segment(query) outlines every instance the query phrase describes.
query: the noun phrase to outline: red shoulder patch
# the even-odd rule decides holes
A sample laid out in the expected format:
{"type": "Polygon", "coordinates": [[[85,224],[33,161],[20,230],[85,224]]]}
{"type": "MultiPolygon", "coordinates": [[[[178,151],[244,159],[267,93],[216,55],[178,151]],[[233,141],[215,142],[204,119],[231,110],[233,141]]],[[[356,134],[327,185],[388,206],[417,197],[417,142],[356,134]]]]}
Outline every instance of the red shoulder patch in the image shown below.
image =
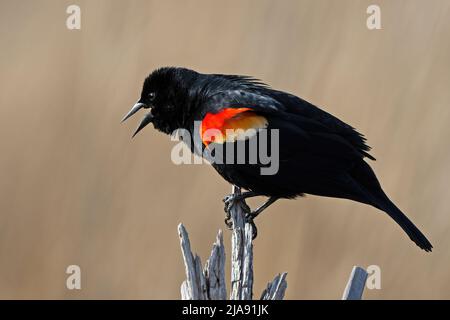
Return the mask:
{"type": "Polygon", "coordinates": [[[227,141],[235,141],[239,139],[244,139],[252,136],[259,129],[266,128],[268,123],[266,118],[251,111],[251,108],[226,108],[217,113],[207,113],[202,121],[200,131],[202,141],[206,146],[212,142],[219,143],[223,143],[227,141]]]}

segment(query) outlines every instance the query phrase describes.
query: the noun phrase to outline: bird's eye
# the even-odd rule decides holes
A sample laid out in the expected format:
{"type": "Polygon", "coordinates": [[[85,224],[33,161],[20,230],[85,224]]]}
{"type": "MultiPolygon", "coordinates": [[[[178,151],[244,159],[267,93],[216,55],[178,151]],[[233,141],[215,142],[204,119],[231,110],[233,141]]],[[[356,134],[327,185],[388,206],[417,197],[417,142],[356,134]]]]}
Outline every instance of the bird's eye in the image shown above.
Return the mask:
{"type": "Polygon", "coordinates": [[[148,94],[148,98],[151,100],[153,100],[155,97],[155,93],[153,92],[151,92],[148,94]]]}

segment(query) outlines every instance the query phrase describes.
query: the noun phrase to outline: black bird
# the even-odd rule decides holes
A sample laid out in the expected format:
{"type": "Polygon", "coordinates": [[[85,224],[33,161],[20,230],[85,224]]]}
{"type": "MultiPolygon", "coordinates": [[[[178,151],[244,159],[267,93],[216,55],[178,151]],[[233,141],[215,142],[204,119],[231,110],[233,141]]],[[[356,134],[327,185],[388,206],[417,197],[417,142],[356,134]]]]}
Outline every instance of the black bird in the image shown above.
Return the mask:
{"type": "MultiPolygon", "coordinates": [[[[153,71],[145,80],[140,98],[122,121],[127,119],[142,108],[149,109],[133,136],[151,122],[157,130],[167,134],[181,128],[189,131],[193,139],[200,138],[201,148],[195,148],[196,143],[191,144],[192,151],[200,154],[211,146],[221,144],[235,146],[241,139],[247,144],[263,130],[279,129],[279,164],[278,171],[274,174],[262,175],[260,169],[265,166],[259,161],[255,163],[211,163],[225,180],[246,190],[239,199],[257,196],[265,196],[269,198],[267,202],[247,216],[250,222],[263,210],[280,198],[292,199],[305,194],[349,199],[373,206],[387,213],[403,229],[413,242],[426,251],[432,251],[432,245],[416,226],[400,211],[384,192],[375,174],[364,158],[375,160],[369,153],[370,148],[362,134],[358,133],[354,128],[310,103],[294,95],[273,89],[260,81],[249,76],[213,74],[202,74],[185,68],[165,67],[153,71]],[[241,129],[256,132],[256,136],[228,136],[226,129],[241,129]],[[209,140],[203,135],[210,128],[219,130],[223,137],[216,136],[209,140]],[[201,123],[200,130],[195,131],[195,120],[201,123]]],[[[229,195],[225,201],[229,205],[238,199],[229,195]]]]}

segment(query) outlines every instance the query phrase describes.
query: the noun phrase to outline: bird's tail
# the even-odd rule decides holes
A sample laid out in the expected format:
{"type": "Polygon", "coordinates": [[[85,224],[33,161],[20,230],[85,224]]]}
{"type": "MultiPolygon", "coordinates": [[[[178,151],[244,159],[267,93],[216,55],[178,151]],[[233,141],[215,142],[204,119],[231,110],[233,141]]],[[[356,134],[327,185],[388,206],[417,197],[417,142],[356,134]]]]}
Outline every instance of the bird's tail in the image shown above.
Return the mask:
{"type": "Polygon", "coordinates": [[[431,252],[433,247],[429,241],[424,235],[400,209],[385,195],[382,190],[382,196],[377,198],[375,206],[381,210],[387,213],[406,233],[413,242],[422,249],[427,252],[431,252]]]}
{"type": "Polygon", "coordinates": [[[355,181],[358,181],[358,185],[364,196],[357,199],[357,200],[371,205],[387,213],[406,233],[413,242],[422,249],[428,252],[431,252],[433,247],[427,238],[422,233],[408,218],[388,197],[384,192],[373,171],[365,161],[361,161],[358,165],[354,167],[351,174],[355,181]],[[362,197],[365,200],[361,201],[362,197]]]}

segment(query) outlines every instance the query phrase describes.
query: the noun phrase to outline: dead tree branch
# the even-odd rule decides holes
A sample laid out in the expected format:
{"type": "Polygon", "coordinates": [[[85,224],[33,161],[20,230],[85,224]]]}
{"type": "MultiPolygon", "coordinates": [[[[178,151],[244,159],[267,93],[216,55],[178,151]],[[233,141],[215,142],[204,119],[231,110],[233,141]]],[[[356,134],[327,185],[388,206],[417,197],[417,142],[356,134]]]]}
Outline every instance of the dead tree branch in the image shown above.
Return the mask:
{"type": "MultiPolygon", "coordinates": [[[[201,262],[200,257],[192,252],[188,234],[183,224],[179,224],[178,231],[185,268],[186,279],[181,286],[181,296],[183,300],[227,300],[227,292],[225,278],[225,263],[226,257],[222,231],[219,230],[210,255],[203,268],[201,262]]],[[[245,222],[245,214],[248,209],[245,201],[237,201],[232,206],[230,211],[232,224],[231,249],[231,283],[229,300],[251,300],[253,296],[253,247],[252,238],[253,232],[251,224],[245,222]]],[[[343,294],[342,300],[358,300],[362,297],[368,273],[362,268],[354,266],[343,294]]],[[[287,286],[286,273],[280,273],[267,286],[260,296],[260,300],[283,300],[287,286]]],[[[233,194],[240,194],[240,188],[233,186],[233,194]]]]}
{"type": "MultiPolygon", "coordinates": [[[[212,249],[211,254],[202,270],[200,258],[192,253],[188,234],[184,226],[181,223],[178,227],[178,231],[183,258],[185,266],[186,279],[181,286],[181,295],[183,300],[223,300],[227,298],[225,279],[225,249],[223,245],[223,236],[220,229],[212,249]]],[[[244,201],[237,201],[232,206],[230,211],[232,224],[231,251],[231,283],[230,300],[251,300],[253,296],[253,249],[252,238],[253,232],[251,224],[245,222],[245,210],[247,206],[244,201]]],[[[261,299],[281,300],[284,296],[287,285],[285,272],[277,276],[267,287],[262,294],[261,299]]],[[[240,194],[240,189],[237,187],[233,187],[233,193],[240,194]]]]}

